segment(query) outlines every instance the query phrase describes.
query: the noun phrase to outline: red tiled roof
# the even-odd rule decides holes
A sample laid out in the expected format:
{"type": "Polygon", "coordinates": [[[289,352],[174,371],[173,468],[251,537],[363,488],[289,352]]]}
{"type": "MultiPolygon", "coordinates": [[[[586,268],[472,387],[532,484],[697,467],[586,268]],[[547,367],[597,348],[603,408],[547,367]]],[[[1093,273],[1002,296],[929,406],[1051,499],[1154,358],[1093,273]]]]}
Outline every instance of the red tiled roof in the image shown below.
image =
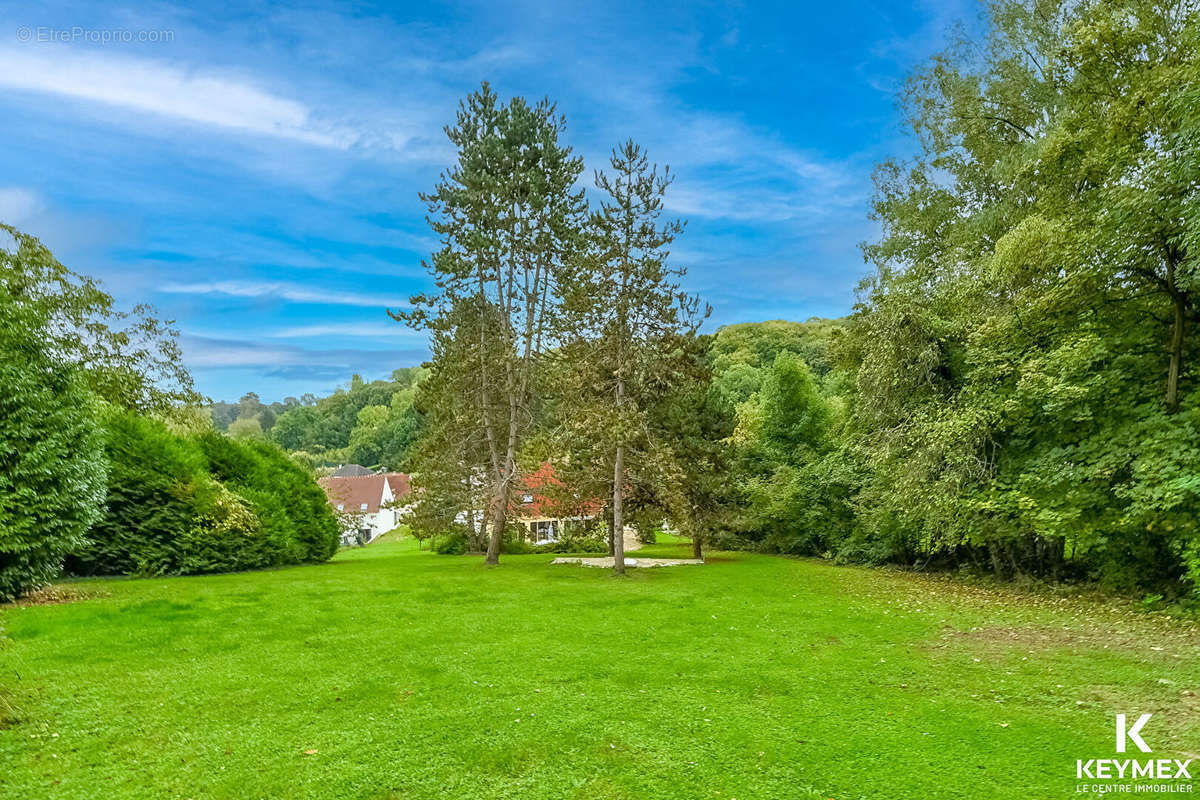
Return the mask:
{"type": "Polygon", "coordinates": [[[596,515],[603,507],[603,503],[596,498],[571,504],[564,504],[563,500],[548,495],[558,493],[560,497],[565,485],[555,475],[553,467],[549,462],[543,462],[537,470],[524,476],[514,509],[519,518],[555,518],[561,516],[596,515]],[[523,502],[526,496],[531,498],[530,503],[523,502]]]}
{"type": "Polygon", "coordinates": [[[402,473],[387,473],[385,476],[396,501],[403,501],[411,491],[410,476],[402,473]]]}
{"type": "Polygon", "coordinates": [[[327,477],[319,479],[319,483],[325,491],[330,503],[336,507],[343,504],[343,510],[348,513],[378,512],[383,496],[383,488],[387,478],[381,474],[355,477],[327,477]]]}

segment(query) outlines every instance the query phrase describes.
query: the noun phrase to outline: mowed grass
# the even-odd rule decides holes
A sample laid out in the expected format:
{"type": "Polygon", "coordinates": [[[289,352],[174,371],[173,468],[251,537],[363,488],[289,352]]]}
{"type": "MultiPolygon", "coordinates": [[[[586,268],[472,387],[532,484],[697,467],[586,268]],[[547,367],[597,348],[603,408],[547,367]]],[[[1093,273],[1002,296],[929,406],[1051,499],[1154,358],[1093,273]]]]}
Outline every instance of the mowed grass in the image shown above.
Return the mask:
{"type": "MultiPolygon", "coordinates": [[[[551,555],[505,557],[499,569],[486,569],[476,557],[435,556],[405,540],[342,553],[325,565],[208,577],[76,582],[61,587],[69,602],[0,609],[0,796],[7,798],[192,797],[255,798],[1057,798],[1075,794],[1075,758],[1114,757],[1113,713],[1155,713],[1142,733],[1159,758],[1200,750],[1200,637],[1187,623],[1133,613],[1117,605],[968,587],[951,580],[748,554],[715,554],[706,566],[634,571],[622,580],[600,570],[550,565],[551,555]]],[[[686,545],[665,542],[637,555],[685,556],[686,545]]]]}

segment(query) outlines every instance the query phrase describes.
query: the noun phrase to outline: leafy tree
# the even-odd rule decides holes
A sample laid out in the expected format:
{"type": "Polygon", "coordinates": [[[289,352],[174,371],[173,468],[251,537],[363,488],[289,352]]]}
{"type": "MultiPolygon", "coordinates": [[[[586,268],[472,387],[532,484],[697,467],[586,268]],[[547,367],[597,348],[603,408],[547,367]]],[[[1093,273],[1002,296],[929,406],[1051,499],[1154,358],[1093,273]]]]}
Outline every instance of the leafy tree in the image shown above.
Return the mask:
{"type": "MultiPolygon", "coordinates": [[[[502,405],[495,385],[482,383],[482,371],[477,368],[480,347],[501,348],[500,342],[482,333],[495,325],[493,308],[475,298],[465,298],[430,328],[432,358],[426,378],[416,388],[414,404],[425,425],[412,453],[414,507],[408,521],[417,538],[441,536],[465,524],[469,550],[480,553],[489,547],[485,519],[493,491],[487,479],[492,465],[486,431],[481,422],[485,410],[498,416],[502,405]]],[[[499,360],[500,353],[483,353],[483,360],[499,360]]],[[[504,420],[498,419],[494,423],[498,428],[504,420]]]]}
{"type": "Polygon", "coordinates": [[[633,482],[632,507],[644,521],[638,531],[649,528],[651,512],[660,520],[668,518],[693,541],[693,558],[702,558],[704,545],[737,524],[732,512],[736,505],[735,487],[731,483],[733,450],[729,441],[736,424],[735,410],[714,381],[712,366],[711,337],[688,337],[682,341],[682,359],[670,382],[648,406],[648,422],[654,433],[652,438],[664,445],[641,480],[633,482]]]}
{"type": "Polygon", "coordinates": [[[142,411],[161,412],[180,404],[193,404],[205,400],[193,388],[192,378],[183,365],[173,323],[157,320],[149,306],[139,305],[127,312],[117,310],[112,297],[103,291],[94,280],[65,268],[37,239],[0,222],[0,237],[10,236],[15,247],[0,247],[0,289],[11,303],[32,313],[46,356],[55,363],[74,367],[91,393],[114,405],[142,411]]]}
{"type": "Polygon", "coordinates": [[[489,309],[489,329],[480,329],[481,342],[467,362],[478,371],[478,384],[496,389],[482,392],[477,424],[484,433],[488,448],[491,526],[486,562],[497,564],[511,493],[518,476],[518,455],[532,424],[534,395],[545,350],[557,330],[558,281],[575,242],[584,207],[583,193],[574,188],[583,164],[559,139],[566,123],[547,99],[533,105],[518,96],[504,106],[486,83],[460,104],[456,124],[447,128],[447,135],[458,150],[458,162],[444,174],[433,192],[423,196],[429,207],[430,225],[445,244],[427,265],[439,289],[435,295],[413,297],[414,312],[396,315],[416,327],[440,326],[469,297],[489,309]],[[493,408],[493,392],[500,408],[493,408]]]}
{"type": "Polygon", "coordinates": [[[1192,479],[1200,465],[1194,437],[1200,413],[1193,391],[1195,344],[1187,335],[1195,320],[1197,140],[1197,9],[1185,5],[1115,0],[1084,2],[993,2],[986,42],[959,41],[910,79],[903,98],[923,151],[911,164],[885,163],[878,172],[875,211],[884,235],[865,251],[878,270],[863,286],[864,299],[839,347],[856,373],[852,413],[853,445],[871,471],[858,502],[866,535],[902,554],[982,563],[1002,574],[1094,575],[1118,586],[1170,587],[1186,576],[1199,533],[1200,492],[1192,479]]]}
{"type": "Polygon", "coordinates": [[[304,451],[315,465],[332,465],[352,462],[394,470],[403,470],[422,428],[422,418],[413,408],[414,388],[428,372],[419,366],[395,370],[389,380],[366,382],[360,377],[328,397],[319,399],[309,395],[297,402],[262,406],[252,419],[263,420],[280,404],[278,415],[267,432],[270,439],[292,453],[304,451]],[[386,415],[369,411],[366,425],[361,413],[368,408],[386,408],[386,415]]]}
{"type": "Polygon", "coordinates": [[[760,392],[739,409],[739,422],[735,437],[738,442],[744,504],[743,532],[763,548],[790,553],[821,554],[845,535],[853,515],[847,503],[851,488],[837,485],[836,458],[831,458],[836,442],[835,416],[806,362],[787,351],[779,351],[760,392]]]}
{"type": "Polygon", "coordinates": [[[263,428],[257,417],[239,418],[230,424],[228,432],[231,437],[238,438],[263,437],[263,428]]]}
{"type": "MultiPolygon", "coordinates": [[[[46,344],[47,319],[42,309],[15,300],[0,282],[0,506],[0,601],[8,601],[44,585],[60,574],[65,554],[80,546],[103,501],[105,468],[96,427],[92,419],[92,398],[77,367],[63,363],[46,344]]],[[[0,249],[0,263],[7,274],[10,261],[25,256],[0,249]]]]}
{"type": "Polygon", "coordinates": [[[357,415],[357,422],[350,435],[347,453],[348,460],[365,465],[379,464],[381,454],[379,445],[382,430],[388,419],[389,407],[381,405],[369,405],[361,409],[357,415]]]}

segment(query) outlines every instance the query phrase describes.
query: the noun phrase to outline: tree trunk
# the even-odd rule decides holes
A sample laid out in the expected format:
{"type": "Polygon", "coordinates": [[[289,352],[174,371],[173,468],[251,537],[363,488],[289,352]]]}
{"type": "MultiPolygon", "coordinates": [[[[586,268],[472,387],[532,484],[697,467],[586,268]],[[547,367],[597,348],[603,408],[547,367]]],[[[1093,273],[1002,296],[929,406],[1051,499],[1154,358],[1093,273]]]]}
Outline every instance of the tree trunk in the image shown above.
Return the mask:
{"type": "Polygon", "coordinates": [[[485,563],[494,566],[499,564],[499,551],[506,519],[505,506],[503,499],[497,499],[495,503],[495,510],[493,514],[491,535],[488,541],[485,563]]]}
{"type": "MultiPolygon", "coordinates": [[[[505,527],[508,497],[508,487],[514,465],[511,455],[506,460],[506,470],[503,476],[499,478],[493,497],[492,529],[490,533],[485,561],[487,565],[496,566],[499,562],[499,551],[505,527]]],[[[511,440],[509,451],[512,452],[511,440]]]]}
{"type": "Polygon", "coordinates": [[[605,543],[608,547],[608,555],[612,556],[612,502],[604,507],[604,521],[608,529],[608,533],[605,537],[605,543]]]}
{"type": "Polygon", "coordinates": [[[1183,293],[1177,292],[1173,294],[1174,318],[1170,348],[1170,360],[1167,384],[1166,405],[1168,412],[1175,413],[1179,407],[1179,379],[1182,367],[1185,317],[1185,299],[1183,293]]]}
{"type": "Polygon", "coordinates": [[[624,449],[623,444],[617,444],[614,462],[613,513],[613,528],[612,532],[614,567],[614,573],[620,575],[625,573],[624,554],[623,529],[623,469],[624,449]]]}
{"type": "Polygon", "coordinates": [[[702,553],[702,541],[700,535],[697,533],[692,536],[693,559],[700,560],[703,558],[702,553]]]}

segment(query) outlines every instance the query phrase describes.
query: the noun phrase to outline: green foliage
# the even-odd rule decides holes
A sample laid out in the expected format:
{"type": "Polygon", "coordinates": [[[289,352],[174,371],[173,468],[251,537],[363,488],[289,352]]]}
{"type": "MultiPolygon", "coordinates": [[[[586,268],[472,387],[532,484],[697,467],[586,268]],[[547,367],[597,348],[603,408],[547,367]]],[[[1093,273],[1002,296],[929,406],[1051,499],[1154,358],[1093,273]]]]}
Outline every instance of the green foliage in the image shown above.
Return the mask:
{"type": "Polygon", "coordinates": [[[867,476],[858,500],[861,548],[902,560],[929,559],[986,567],[1000,574],[1091,577],[1123,590],[1145,589],[1172,595],[1198,587],[1194,556],[1200,539],[1200,451],[1195,444],[1200,418],[1193,364],[1200,352],[1192,338],[1200,219],[1195,208],[1200,26],[1194,13],[1141,2],[1023,3],[994,3],[986,43],[958,43],[911,78],[904,99],[924,152],[911,164],[885,163],[878,172],[875,208],[884,236],[865,249],[878,271],[863,286],[864,299],[838,348],[854,375],[848,443],[867,476]]]}
{"type": "Polygon", "coordinates": [[[333,395],[319,399],[309,396],[297,401],[286,401],[283,407],[260,405],[255,395],[248,395],[235,407],[237,415],[226,424],[230,432],[253,433],[255,427],[265,431],[271,440],[290,452],[304,452],[314,466],[353,463],[390,470],[405,470],[424,422],[414,407],[415,389],[429,372],[424,366],[396,369],[389,380],[366,382],[359,376],[354,376],[348,388],[339,388],[333,395]],[[272,415],[269,427],[262,422],[264,415],[272,415]]]}
{"type": "Polygon", "coordinates": [[[109,463],[107,501],[104,513],[89,532],[89,544],[74,550],[67,567],[78,574],[188,574],[239,570],[328,559],[337,548],[338,528],[323,494],[310,474],[277,448],[261,440],[237,441],[213,431],[192,435],[175,434],[157,420],[114,410],[105,417],[105,454],[109,463]]]}
{"type": "Polygon", "coordinates": [[[526,545],[531,553],[571,553],[576,554],[581,553],[606,554],[608,551],[606,539],[595,535],[588,536],[566,535],[558,540],[537,545],[526,545]]]}
{"type": "Polygon", "coordinates": [[[152,307],[140,305],[127,312],[117,309],[112,298],[93,279],[67,269],[35,238],[0,222],[0,239],[11,237],[12,245],[0,241],[0,290],[15,312],[21,312],[27,334],[39,336],[46,358],[56,365],[73,368],[91,393],[114,405],[142,411],[165,411],[180,403],[196,403],[204,400],[193,388],[192,378],[182,364],[176,329],[154,317],[152,307]]]}
{"type": "Polygon", "coordinates": [[[762,549],[795,554],[828,554],[839,548],[853,527],[854,516],[850,501],[856,488],[853,477],[844,467],[844,455],[836,449],[835,415],[828,399],[824,396],[807,364],[788,350],[780,350],[765,375],[762,389],[739,408],[739,424],[734,436],[738,449],[742,509],[740,535],[762,549]]]}
{"type": "Polygon", "coordinates": [[[263,436],[263,427],[260,421],[257,417],[248,417],[246,418],[239,418],[230,424],[227,431],[230,436],[234,438],[250,438],[263,436]]]}
{"type": "Polygon", "coordinates": [[[73,551],[67,569],[75,574],[152,574],[181,572],[178,560],[180,541],[196,518],[206,512],[215,501],[217,486],[208,476],[206,460],[195,441],[172,434],[159,422],[133,413],[113,410],[104,419],[105,458],[108,467],[105,509],[88,534],[88,544],[73,551]]]}
{"type": "Polygon", "coordinates": [[[53,357],[39,334],[44,323],[33,310],[13,302],[0,283],[0,409],[0,601],[9,601],[58,577],[65,554],[80,546],[103,501],[104,468],[99,439],[92,417],[92,399],[78,370],[53,357]]]}
{"type": "Polygon", "coordinates": [[[277,446],[262,440],[239,442],[211,431],[197,439],[207,458],[214,477],[245,498],[260,518],[265,536],[275,542],[284,563],[315,562],[327,560],[337,549],[339,538],[337,521],[324,493],[309,471],[292,459],[277,446]]]}
{"type": "Polygon", "coordinates": [[[460,532],[456,532],[444,536],[438,539],[434,543],[433,548],[436,553],[444,555],[463,555],[467,553],[469,549],[469,541],[467,535],[460,532]]]}

